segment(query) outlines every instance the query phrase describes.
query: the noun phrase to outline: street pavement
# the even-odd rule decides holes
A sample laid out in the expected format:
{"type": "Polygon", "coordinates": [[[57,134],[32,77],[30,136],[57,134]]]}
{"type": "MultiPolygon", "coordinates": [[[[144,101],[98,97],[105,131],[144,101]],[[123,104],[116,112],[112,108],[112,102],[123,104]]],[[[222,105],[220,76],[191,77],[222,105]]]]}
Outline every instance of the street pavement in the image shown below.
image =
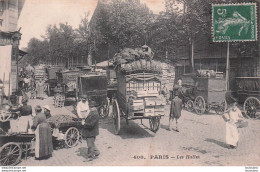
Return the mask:
{"type": "MultiPolygon", "coordinates": [[[[166,130],[168,126],[169,105],[166,110],[166,116],[162,117],[159,131],[155,134],[149,130],[149,125],[148,120],[143,120],[143,123],[139,120],[130,121],[128,126],[125,120],[121,118],[121,130],[119,135],[114,135],[113,122],[111,117],[100,119],[100,133],[96,140],[96,145],[101,153],[99,157],[89,162],[86,161],[87,149],[87,145],[85,141],[80,142],[76,147],[70,148],[55,149],[51,158],[44,160],[35,160],[33,156],[22,160],[19,166],[131,166],[193,166],[260,166],[260,120],[256,120],[248,119],[248,127],[239,129],[240,135],[238,149],[228,149],[225,143],[225,123],[220,115],[210,112],[208,114],[200,115],[183,110],[181,118],[179,122],[179,127],[180,132],[166,130]]],[[[32,106],[50,104],[52,111],[52,115],[58,115],[65,114],[74,116],[73,112],[73,106],[68,106],[61,108],[56,108],[52,105],[53,101],[51,97],[47,97],[43,100],[30,100],[29,102],[32,106]]]]}

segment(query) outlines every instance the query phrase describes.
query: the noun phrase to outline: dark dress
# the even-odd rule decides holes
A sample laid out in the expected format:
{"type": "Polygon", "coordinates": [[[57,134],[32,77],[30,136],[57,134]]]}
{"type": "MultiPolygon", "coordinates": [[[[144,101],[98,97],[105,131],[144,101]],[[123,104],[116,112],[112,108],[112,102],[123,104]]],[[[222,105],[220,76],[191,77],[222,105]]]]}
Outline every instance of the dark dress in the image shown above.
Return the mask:
{"type": "Polygon", "coordinates": [[[31,128],[35,130],[36,141],[35,142],[35,157],[38,158],[42,158],[51,156],[53,151],[52,138],[51,128],[50,127],[46,120],[46,118],[45,114],[41,113],[38,113],[36,117],[33,120],[33,124],[31,128]]]}
{"type": "Polygon", "coordinates": [[[182,104],[182,100],[177,96],[176,95],[174,99],[172,99],[171,103],[170,114],[170,118],[172,119],[176,118],[174,119],[179,119],[180,115],[181,117],[182,104]]]}

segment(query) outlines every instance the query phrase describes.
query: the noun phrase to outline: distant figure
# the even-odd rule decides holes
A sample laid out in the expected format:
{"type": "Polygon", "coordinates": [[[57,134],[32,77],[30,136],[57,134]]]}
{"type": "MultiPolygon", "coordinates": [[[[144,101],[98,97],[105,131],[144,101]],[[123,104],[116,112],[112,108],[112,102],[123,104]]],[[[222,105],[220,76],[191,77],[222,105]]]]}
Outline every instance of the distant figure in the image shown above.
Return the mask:
{"type": "Polygon", "coordinates": [[[44,93],[44,84],[42,78],[36,85],[36,98],[43,99],[44,93]]]}
{"type": "Polygon", "coordinates": [[[211,77],[211,75],[209,71],[206,71],[206,77],[209,78],[211,77]]]}
{"type": "Polygon", "coordinates": [[[176,120],[176,131],[179,132],[178,127],[178,119],[179,119],[181,115],[182,105],[182,101],[179,97],[179,93],[178,92],[179,91],[175,92],[175,96],[173,100],[172,98],[170,110],[169,121],[169,125],[168,129],[170,132],[171,128],[171,122],[175,120],[174,119],[176,120]]]}
{"type": "Polygon", "coordinates": [[[31,127],[34,131],[35,129],[35,138],[36,136],[35,145],[35,158],[38,159],[48,158],[48,157],[52,156],[53,148],[52,141],[52,137],[51,128],[48,123],[47,123],[45,114],[41,113],[42,109],[38,104],[35,108],[36,115],[33,120],[33,124],[31,127]]]}
{"type": "Polygon", "coordinates": [[[78,102],[77,106],[76,110],[77,108],[77,114],[79,118],[83,119],[87,117],[89,113],[89,104],[87,100],[87,96],[85,95],[83,95],[80,102],[78,102]]]}
{"type": "Polygon", "coordinates": [[[229,109],[227,113],[223,115],[223,119],[225,120],[226,124],[226,143],[229,147],[229,148],[233,149],[237,148],[239,139],[239,134],[236,123],[244,118],[240,110],[238,109],[236,101],[232,106],[231,109],[229,109]]]}
{"type": "Polygon", "coordinates": [[[182,86],[182,79],[180,77],[177,82],[178,87],[179,86],[182,86]]]}
{"type": "Polygon", "coordinates": [[[24,87],[25,91],[28,91],[29,87],[31,81],[28,75],[24,78],[24,87]]]}

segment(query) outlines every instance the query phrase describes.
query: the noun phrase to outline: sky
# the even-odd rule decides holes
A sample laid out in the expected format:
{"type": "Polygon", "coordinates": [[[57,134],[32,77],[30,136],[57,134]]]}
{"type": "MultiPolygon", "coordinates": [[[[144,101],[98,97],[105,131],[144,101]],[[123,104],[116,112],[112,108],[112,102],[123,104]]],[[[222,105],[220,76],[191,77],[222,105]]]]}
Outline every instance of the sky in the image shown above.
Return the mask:
{"type": "MultiPolygon", "coordinates": [[[[22,27],[21,28],[22,38],[20,42],[20,49],[24,49],[27,45],[30,39],[34,37],[40,39],[41,39],[41,35],[45,35],[47,26],[51,24],[52,25],[66,22],[74,28],[77,28],[79,24],[81,19],[85,13],[90,13],[90,18],[93,13],[97,4],[98,0],[26,0],[21,14],[18,23],[18,28],[22,27]]],[[[156,14],[157,14],[164,9],[164,0],[141,0],[142,3],[146,3],[149,8],[156,14]]]]}

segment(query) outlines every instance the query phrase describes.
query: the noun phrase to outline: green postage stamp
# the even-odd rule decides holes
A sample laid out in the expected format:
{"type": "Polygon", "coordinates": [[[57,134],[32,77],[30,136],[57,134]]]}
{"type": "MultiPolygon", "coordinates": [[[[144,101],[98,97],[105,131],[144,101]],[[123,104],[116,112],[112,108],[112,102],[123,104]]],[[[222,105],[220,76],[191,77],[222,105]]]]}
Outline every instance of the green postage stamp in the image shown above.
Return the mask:
{"type": "Polygon", "coordinates": [[[256,3],[237,3],[235,4],[213,4],[212,7],[212,13],[213,35],[213,41],[216,42],[221,42],[244,41],[256,41],[257,39],[257,28],[256,3]]]}

